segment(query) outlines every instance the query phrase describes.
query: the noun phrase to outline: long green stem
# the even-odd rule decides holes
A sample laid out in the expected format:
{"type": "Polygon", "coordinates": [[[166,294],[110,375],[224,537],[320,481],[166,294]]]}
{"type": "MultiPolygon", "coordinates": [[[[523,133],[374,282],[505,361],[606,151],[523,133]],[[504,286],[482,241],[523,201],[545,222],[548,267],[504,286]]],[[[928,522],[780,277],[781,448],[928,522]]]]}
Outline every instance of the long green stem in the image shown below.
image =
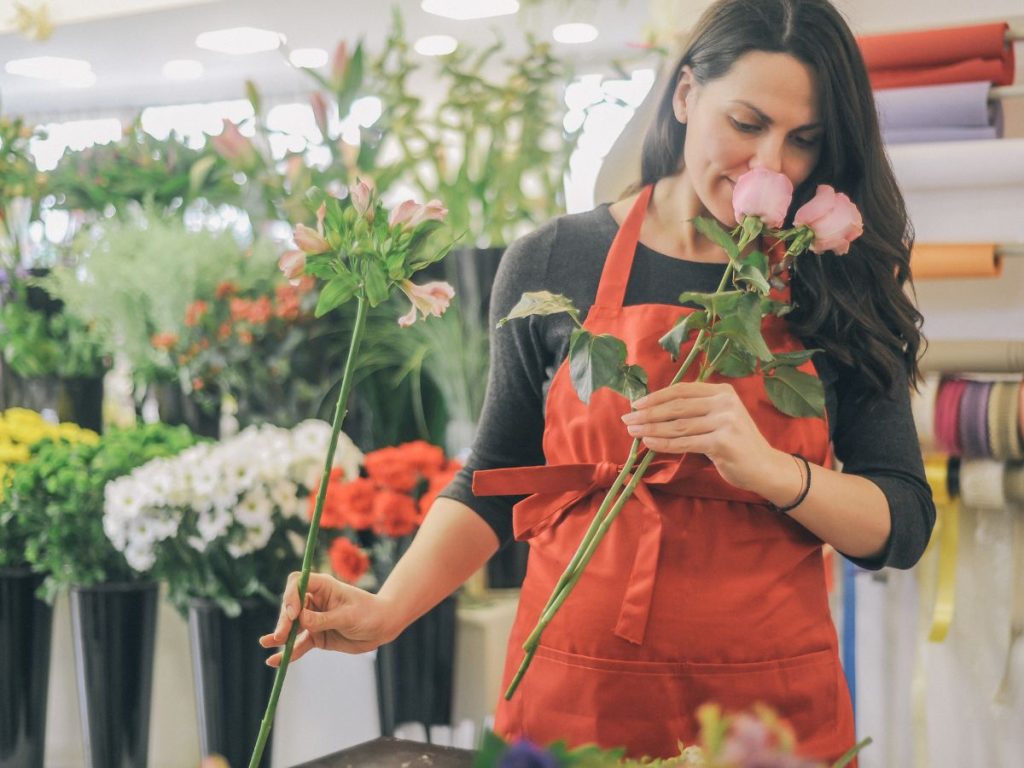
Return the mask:
{"type": "MultiPolygon", "coordinates": [[[[634,440],[629,459],[607,493],[592,522],[571,561],[553,590],[537,624],[523,645],[526,654],[504,695],[507,701],[511,698],[532,661],[542,634],[571,592],[610,526],[632,494],[656,455],[652,450],[646,454],[627,485],[619,492],[625,478],[632,470],[636,457],[639,440],[634,440]]],[[[675,385],[682,379],[700,352],[707,332],[703,328],[699,333],[689,353],[670,383],[675,385]]],[[[722,292],[732,277],[734,266],[730,261],[715,293],[722,292]]],[[[704,380],[715,369],[713,364],[702,369],[699,380],[704,380]]]]}
{"type": "MultiPolygon", "coordinates": [[[[356,315],[340,390],[333,418],[331,436],[312,519],[309,528],[298,587],[300,612],[305,603],[305,597],[318,537],[319,525],[328,487],[341,425],[347,413],[347,403],[352,386],[356,358],[365,327],[368,310],[368,302],[364,295],[359,295],[356,315]]],[[[273,722],[276,709],[300,624],[296,618],[292,625],[283,653],[283,657],[275,675],[272,691],[248,768],[256,768],[260,763],[273,722]]]]}

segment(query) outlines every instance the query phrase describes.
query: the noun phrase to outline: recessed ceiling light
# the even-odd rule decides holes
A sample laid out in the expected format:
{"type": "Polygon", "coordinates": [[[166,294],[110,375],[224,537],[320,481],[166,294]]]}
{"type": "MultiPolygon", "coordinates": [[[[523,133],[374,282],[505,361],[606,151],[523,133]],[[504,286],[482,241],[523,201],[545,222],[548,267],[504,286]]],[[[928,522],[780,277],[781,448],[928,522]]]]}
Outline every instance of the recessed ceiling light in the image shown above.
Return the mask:
{"type": "Polygon", "coordinates": [[[318,68],[324,66],[328,60],[328,54],[326,50],[318,48],[299,48],[290,52],[289,57],[290,62],[294,67],[301,68],[318,68]]]}
{"type": "Polygon", "coordinates": [[[197,37],[195,43],[199,48],[216,52],[234,55],[243,55],[276,50],[285,40],[284,35],[278,32],[250,27],[237,27],[201,33],[197,37]]]}
{"type": "Polygon", "coordinates": [[[414,45],[415,52],[425,56],[440,56],[449,54],[455,51],[458,46],[458,42],[454,37],[447,35],[430,35],[419,38],[414,45]]]}
{"type": "Polygon", "coordinates": [[[425,12],[444,17],[459,20],[466,20],[486,18],[515,14],[519,9],[519,4],[517,0],[422,0],[421,7],[425,12]]]}
{"type": "Polygon", "coordinates": [[[196,60],[190,59],[179,59],[166,62],[162,68],[162,73],[165,78],[171,80],[194,80],[202,77],[204,73],[204,68],[202,63],[196,60]]]}
{"type": "Polygon", "coordinates": [[[58,57],[44,56],[10,60],[5,65],[5,71],[10,74],[38,79],[71,83],[85,82],[90,79],[95,83],[95,76],[88,61],[58,57]]]}
{"type": "Polygon", "coordinates": [[[584,23],[567,23],[558,26],[552,31],[553,38],[558,42],[568,44],[579,44],[591,42],[598,37],[598,29],[592,25],[584,23]]]}

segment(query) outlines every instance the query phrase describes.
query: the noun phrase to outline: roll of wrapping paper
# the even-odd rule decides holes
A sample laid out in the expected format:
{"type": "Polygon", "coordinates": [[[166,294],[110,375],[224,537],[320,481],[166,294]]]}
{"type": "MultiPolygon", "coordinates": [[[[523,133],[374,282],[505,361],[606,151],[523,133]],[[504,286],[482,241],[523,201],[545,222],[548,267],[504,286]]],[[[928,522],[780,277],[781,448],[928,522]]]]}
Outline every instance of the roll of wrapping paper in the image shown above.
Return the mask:
{"type": "Polygon", "coordinates": [[[961,278],[973,277],[982,278],[992,278],[1000,276],[1003,270],[1002,258],[996,254],[996,243],[965,243],[961,244],[915,244],[911,253],[911,271],[914,279],[961,278]]]}
{"type": "Polygon", "coordinates": [[[943,379],[940,383],[936,400],[935,419],[935,437],[938,447],[945,452],[958,456],[961,452],[959,428],[960,403],[966,387],[966,381],[954,378],[952,379],[943,379]]]}
{"type": "Polygon", "coordinates": [[[1010,608],[1009,639],[1005,658],[1003,675],[994,697],[996,704],[1009,705],[1014,698],[1013,669],[1012,661],[1016,647],[1024,635],[1024,462],[1007,463],[1004,474],[1004,496],[1013,516],[1011,602],[1010,608]]]}
{"type": "Polygon", "coordinates": [[[940,377],[935,374],[925,374],[922,378],[918,391],[912,391],[911,402],[912,411],[917,430],[919,442],[923,451],[929,453],[936,449],[935,432],[935,418],[936,400],[939,387],[940,377]]]}
{"type": "Polygon", "coordinates": [[[1019,425],[1022,383],[1018,381],[997,381],[991,389],[988,410],[988,426],[990,455],[997,459],[1015,459],[1024,458],[1024,442],[1022,442],[1019,425]]]}
{"type": "Polygon", "coordinates": [[[1007,86],[1014,80],[1014,56],[1012,44],[1006,40],[1007,23],[993,23],[988,24],[859,37],[858,42],[874,88],[889,88],[959,82],[988,81],[1007,86]]]}
{"type": "Polygon", "coordinates": [[[1007,503],[1004,494],[1004,478],[1006,462],[984,459],[973,459],[960,462],[960,499],[964,506],[981,510],[1003,509],[1007,503]]]}
{"type": "Polygon", "coordinates": [[[993,383],[989,381],[972,381],[968,380],[960,403],[959,422],[960,443],[963,456],[971,458],[990,458],[988,427],[988,406],[993,383]]]}
{"type": "Polygon", "coordinates": [[[881,90],[874,95],[882,133],[893,130],[987,128],[994,126],[994,118],[1000,102],[989,102],[988,97],[991,86],[990,82],[973,82],[881,90]]]}
{"type": "Polygon", "coordinates": [[[911,192],[921,191],[950,193],[959,190],[991,189],[1001,187],[1019,188],[1024,182],[1024,138],[1005,138],[998,141],[989,140],[948,142],[941,144],[902,144],[888,147],[887,152],[902,192],[906,195],[911,192]]]}
{"type": "Polygon", "coordinates": [[[963,128],[953,127],[887,128],[882,130],[882,138],[884,143],[890,145],[912,143],[923,143],[988,140],[999,138],[999,130],[994,125],[985,127],[971,127],[963,128]]]}
{"type": "Polygon", "coordinates": [[[959,504],[956,498],[950,491],[950,457],[935,455],[925,457],[925,471],[936,508],[936,520],[935,529],[928,549],[938,546],[938,561],[934,603],[928,638],[930,642],[939,643],[946,639],[955,612],[955,583],[959,530],[959,504]]]}

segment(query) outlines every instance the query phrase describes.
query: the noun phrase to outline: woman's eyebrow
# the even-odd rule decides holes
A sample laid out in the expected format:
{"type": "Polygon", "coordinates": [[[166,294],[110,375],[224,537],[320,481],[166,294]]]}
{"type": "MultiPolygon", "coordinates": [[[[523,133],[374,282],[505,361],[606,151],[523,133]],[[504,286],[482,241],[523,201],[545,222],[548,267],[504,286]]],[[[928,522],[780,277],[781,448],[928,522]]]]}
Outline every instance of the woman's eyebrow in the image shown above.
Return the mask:
{"type": "MultiPolygon", "coordinates": [[[[773,119],[766,114],[752,103],[742,100],[734,100],[732,103],[740,104],[750,109],[765,123],[769,125],[774,123],[773,119]]],[[[802,125],[795,129],[796,132],[819,128],[822,124],[819,122],[802,125]]]]}

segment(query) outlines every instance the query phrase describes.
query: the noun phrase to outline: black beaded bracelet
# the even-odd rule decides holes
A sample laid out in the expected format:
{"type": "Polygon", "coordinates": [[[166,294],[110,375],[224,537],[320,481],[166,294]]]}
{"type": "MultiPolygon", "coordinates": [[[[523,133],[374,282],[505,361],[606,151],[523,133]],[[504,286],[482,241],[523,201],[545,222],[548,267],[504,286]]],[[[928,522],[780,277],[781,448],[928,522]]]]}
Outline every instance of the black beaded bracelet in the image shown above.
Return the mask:
{"type": "Polygon", "coordinates": [[[810,465],[807,459],[800,454],[794,452],[793,456],[803,462],[805,473],[805,479],[804,484],[800,493],[792,503],[783,507],[776,507],[777,513],[786,513],[793,510],[803,503],[810,489],[811,483],[811,474],[810,465]]]}

